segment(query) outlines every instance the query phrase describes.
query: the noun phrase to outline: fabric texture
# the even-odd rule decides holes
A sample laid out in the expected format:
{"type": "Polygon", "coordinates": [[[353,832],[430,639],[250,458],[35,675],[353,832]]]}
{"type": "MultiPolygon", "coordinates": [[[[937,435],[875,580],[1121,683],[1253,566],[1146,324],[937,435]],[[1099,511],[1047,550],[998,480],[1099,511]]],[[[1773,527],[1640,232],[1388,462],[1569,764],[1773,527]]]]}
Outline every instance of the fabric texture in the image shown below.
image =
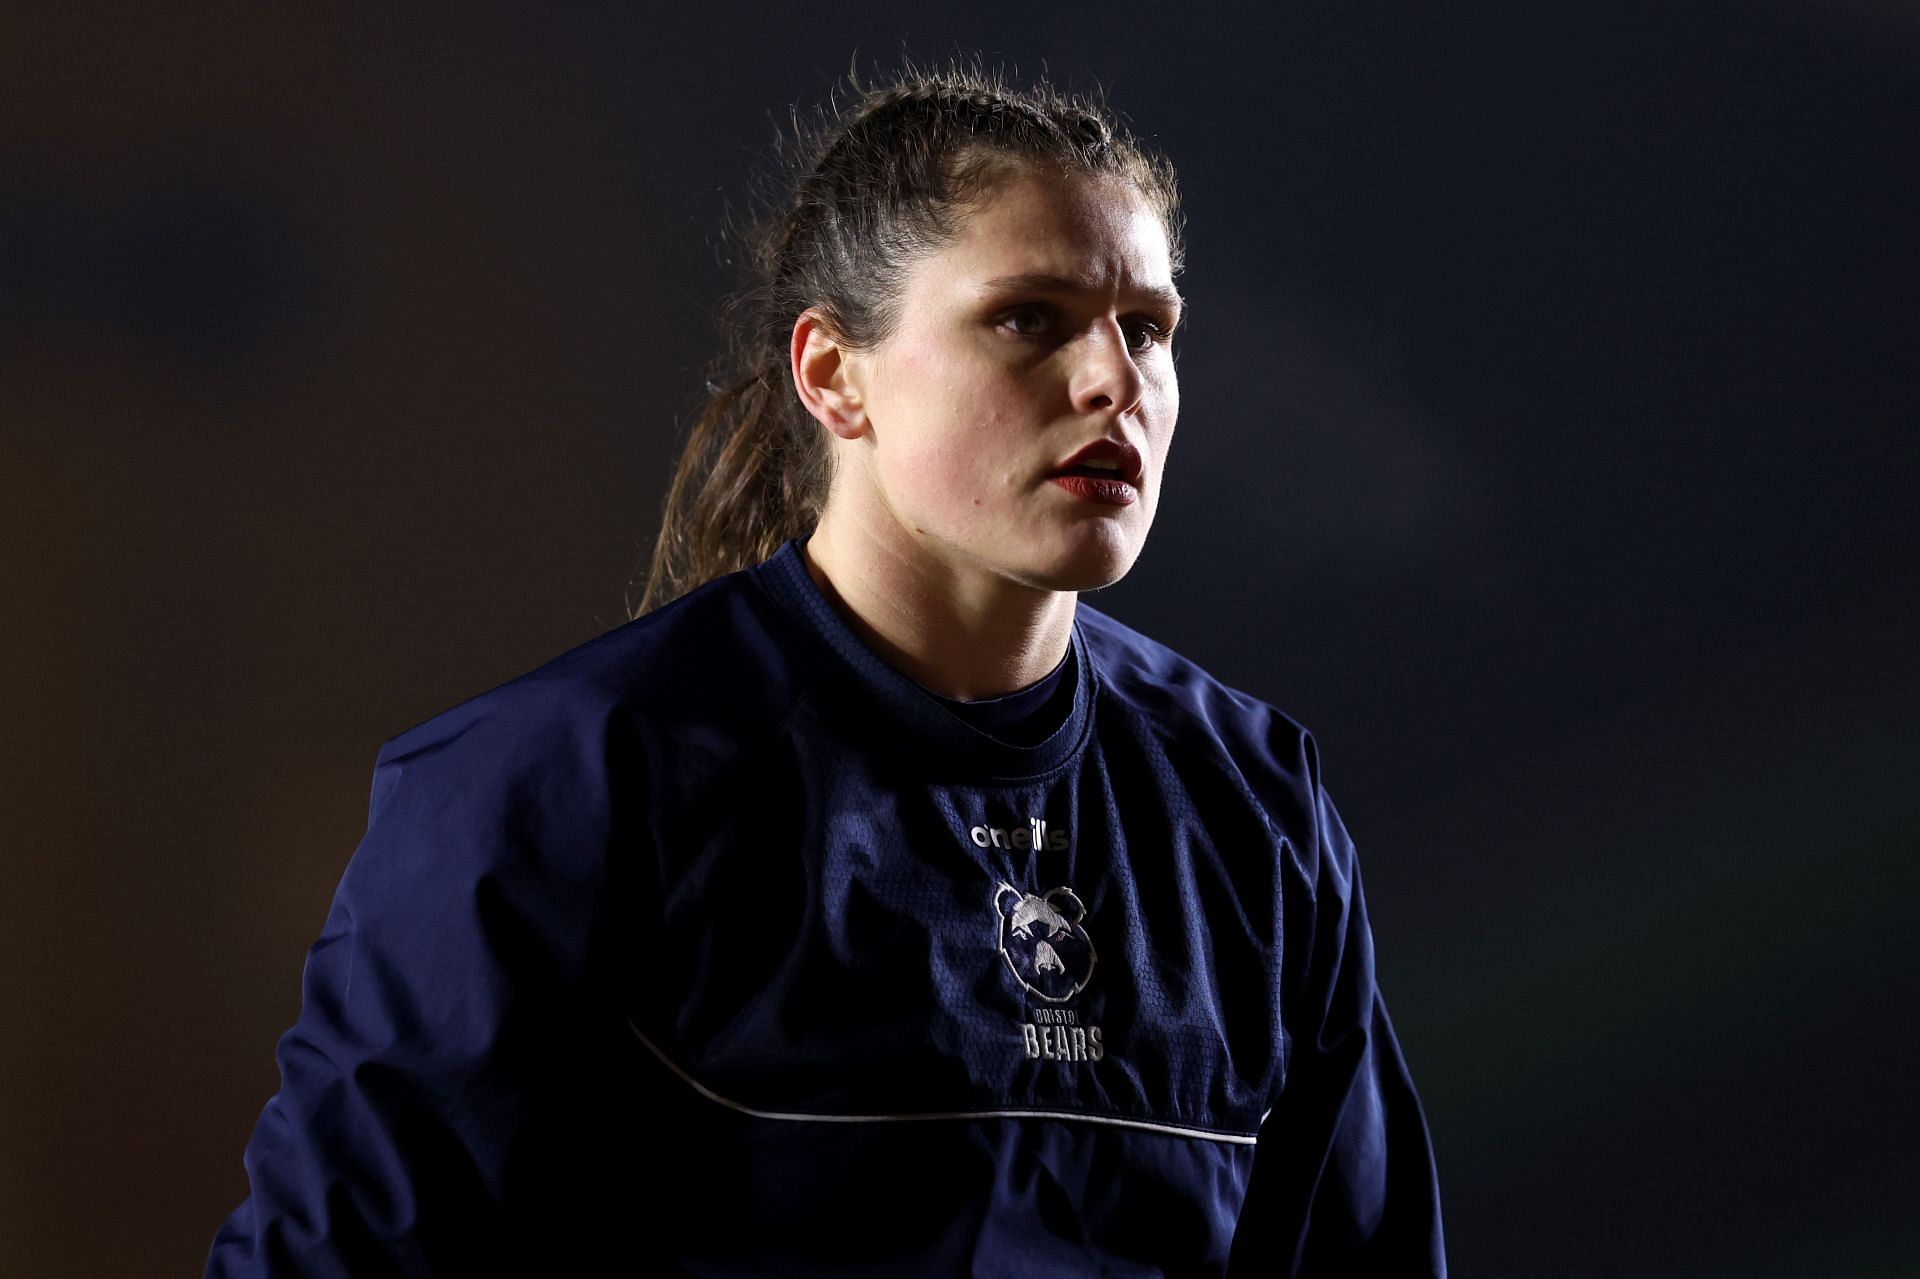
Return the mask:
{"type": "Polygon", "coordinates": [[[796,539],[763,564],[722,578],[385,742],[375,763],[368,825],[305,964],[302,1011],[276,1048],[282,1078],[244,1152],[252,1192],[217,1231],[208,1277],[631,1273],[705,1275],[1444,1275],[1437,1177],[1426,1124],[1379,990],[1355,849],[1323,787],[1314,740],[1291,719],[1081,601],[1062,666],[995,714],[932,695],[869,650],[812,581],[796,539]]]}

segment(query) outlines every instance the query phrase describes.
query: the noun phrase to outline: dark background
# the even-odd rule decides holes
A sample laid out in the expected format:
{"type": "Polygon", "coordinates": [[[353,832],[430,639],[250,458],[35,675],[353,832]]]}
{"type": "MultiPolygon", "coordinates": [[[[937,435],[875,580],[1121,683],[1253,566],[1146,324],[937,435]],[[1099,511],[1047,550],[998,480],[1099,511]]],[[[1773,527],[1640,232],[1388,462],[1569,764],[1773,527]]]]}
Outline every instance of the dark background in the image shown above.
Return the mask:
{"type": "Polygon", "coordinates": [[[1277,5],[1235,15],[1196,6],[892,6],[386,5],[0,7],[0,869],[0,1273],[118,1276],[196,1273],[219,1222],[247,1192],[241,1150],[278,1077],[272,1049],[298,1011],[302,961],[362,830],[373,757],[383,739],[621,622],[728,283],[714,236],[797,102],[817,103],[845,70],[972,50],[1076,88],[1093,80],[1179,163],[1191,220],[1181,422],[1153,537],[1133,575],[1091,600],[1309,724],[1362,854],[1386,989],[1435,1134],[1453,1260],[1461,1276],[1908,1275],[1920,1273],[1912,936],[1920,823],[1916,553],[1920,11],[1889,1],[1277,5]]]}

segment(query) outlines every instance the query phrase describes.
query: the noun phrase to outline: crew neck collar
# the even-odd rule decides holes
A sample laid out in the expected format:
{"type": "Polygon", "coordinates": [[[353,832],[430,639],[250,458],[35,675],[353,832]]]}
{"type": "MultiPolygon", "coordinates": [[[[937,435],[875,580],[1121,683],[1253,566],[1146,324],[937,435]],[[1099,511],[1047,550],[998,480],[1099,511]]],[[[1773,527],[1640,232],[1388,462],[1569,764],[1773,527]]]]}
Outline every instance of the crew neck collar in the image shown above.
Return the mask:
{"type": "Polygon", "coordinates": [[[786,541],[774,555],[747,571],[778,605],[840,658],[849,675],[905,727],[935,768],[947,767],[981,780],[1014,781],[1034,778],[1057,769],[1083,747],[1090,728],[1095,677],[1077,611],[1060,679],[1073,681],[1073,694],[1058,725],[1038,743],[1023,746],[1000,739],[950,709],[947,699],[929,691],[887,662],[862,639],[813,579],[802,554],[803,536],[786,541]]]}

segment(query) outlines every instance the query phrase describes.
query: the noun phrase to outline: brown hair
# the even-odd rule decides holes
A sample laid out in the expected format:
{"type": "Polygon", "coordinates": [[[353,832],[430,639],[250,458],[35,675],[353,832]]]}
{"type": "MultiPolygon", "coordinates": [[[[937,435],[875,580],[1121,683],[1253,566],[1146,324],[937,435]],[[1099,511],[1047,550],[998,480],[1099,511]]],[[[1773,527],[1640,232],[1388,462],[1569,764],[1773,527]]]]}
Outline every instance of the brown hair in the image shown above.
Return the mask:
{"type": "Polygon", "coordinates": [[[1174,169],[1165,157],[1128,133],[1099,97],[1062,93],[1043,80],[1028,88],[1009,87],[1001,73],[957,62],[934,70],[906,67],[889,85],[867,89],[850,73],[855,98],[843,107],[832,101],[811,130],[794,118],[796,136],[765,212],[736,236],[748,279],[721,308],[726,347],[706,372],[708,399],[692,425],[670,485],[642,599],[628,611],[634,618],[720,575],[761,562],[788,539],[811,532],[826,503],[831,461],[823,429],[804,408],[791,384],[789,348],[793,324],[803,310],[817,307],[834,339],[852,350],[883,344],[898,322],[903,282],[915,261],[952,243],[969,211],[1022,168],[1049,168],[1063,174],[1113,174],[1131,181],[1163,221],[1175,275],[1184,265],[1182,221],[1174,169]]]}

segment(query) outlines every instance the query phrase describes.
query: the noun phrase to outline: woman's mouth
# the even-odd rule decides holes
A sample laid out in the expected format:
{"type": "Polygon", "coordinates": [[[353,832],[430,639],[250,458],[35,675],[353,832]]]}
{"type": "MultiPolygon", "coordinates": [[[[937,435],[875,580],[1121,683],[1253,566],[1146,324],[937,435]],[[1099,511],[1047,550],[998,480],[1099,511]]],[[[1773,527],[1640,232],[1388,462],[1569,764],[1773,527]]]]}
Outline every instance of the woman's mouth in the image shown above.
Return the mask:
{"type": "Polygon", "coordinates": [[[1064,469],[1049,476],[1049,480],[1080,499],[1115,506],[1127,506],[1138,500],[1138,492],[1134,486],[1121,478],[1117,470],[1084,465],[1064,469]]]}

